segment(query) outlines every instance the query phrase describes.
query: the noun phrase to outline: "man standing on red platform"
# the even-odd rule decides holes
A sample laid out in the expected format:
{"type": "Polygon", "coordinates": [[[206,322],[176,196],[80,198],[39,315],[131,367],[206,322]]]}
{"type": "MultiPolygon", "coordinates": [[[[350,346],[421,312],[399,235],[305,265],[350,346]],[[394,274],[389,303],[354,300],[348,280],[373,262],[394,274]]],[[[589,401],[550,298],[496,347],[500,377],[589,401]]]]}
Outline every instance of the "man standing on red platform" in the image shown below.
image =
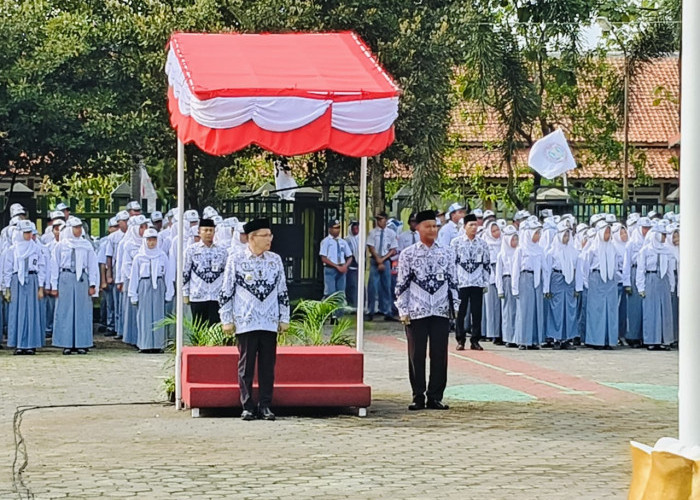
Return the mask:
{"type": "Polygon", "coordinates": [[[238,376],[241,403],[243,408],[241,416],[242,420],[254,420],[257,416],[264,420],[276,420],[270,408],[273,394],[277,339],[277,333],[288,329],[290,313],[289,300],[283,263],[279,255],[270,251],[273,236],[268,219],[256,219],[245,224],[243,229],[248,238],[248,246],[230,255],[226,264],[223,285],[219,299],[221,320],[225,332],[235,332],[239,351],[238,376]],[[259,401],[256,408],[252,398],[253,382],[256,357],[258,366],[259,401]]]}
{"type": "Polygon", "coordinates": [[[450,248],[441,247],[436,241],[438,233],[435,210],[421,211],[415,216],[420,240],[400,253],[396,295],[396,304],[400,318],[405,327],[408,345],[409,367],[409,377],[413,394],[413,401],[408,408],[412,411],[426,408],[446,411],[449,407],[441,402],[447,379],[448,342],[449,338],[449,319],[459,306],[454,254],[450,248]],[[430,348],[430,376],[426,391],[425,365],[428,344],[430,348]]]}

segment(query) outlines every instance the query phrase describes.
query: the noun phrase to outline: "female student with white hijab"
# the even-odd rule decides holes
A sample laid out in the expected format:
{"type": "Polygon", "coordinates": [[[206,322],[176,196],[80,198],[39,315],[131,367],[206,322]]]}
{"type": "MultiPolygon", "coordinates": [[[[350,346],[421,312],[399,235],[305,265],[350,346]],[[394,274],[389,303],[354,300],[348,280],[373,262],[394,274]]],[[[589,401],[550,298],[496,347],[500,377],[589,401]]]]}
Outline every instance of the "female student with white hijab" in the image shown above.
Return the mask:
{"type": "Polygon", "coordinates": [[[520,232],[519,245],[513,257],[512,270],[512,294],[517,300],[517,304],[515,328],[515,341],[519,346],[519,350],[532,349],[539,349],[544,339],[544,318],[545,320],[542,287],[542,270],[544,263],[544,251],[539,245],[542,225],[537,221],[529,219],[520,225],[520,232]]]}
{"type": "Polygon", "coordinates": [[[673,285],[671,289],[671,299],[673,315],[674,333],[674,337],[677,343],[679,336],[679,295],[678,297],[679,285],[678,280],[680,275],[679,270],[679,255],[680,233],[680,225],[677,223],[672,223],[667,228],[667,234],[666,243],[670,250],[671,256],[671,265],[673,272],[669,274],[669,280],[673,285]]]}
{"type": "Polygon", "coordinates": [[[578,334],[578,325],[576,320],[577,306],[577,301],[575,286],[575,276],[579,252],[575,249],[572,231],[567,221],[561,221],[557,226],[557,231],[552,240],[552,247],[546,251],[543,273],[543,291],[545,295],[545,305],[546,317],[545,324],[546,338],[551,338],[560,349],[575,349],[571,343],[578,334]]]}
{"type": "Polygon", "coordinates": [[[484,227],[482,238],[487,244],[489,251],[490,273],[489,272],[488,292],[483,296],[482,335],[493,340],[494,345],[503,345],[502,332],[501,303],[496,285],[496,265],[498,255],[501,249],[502,237],[500,228],[496,220],[490,220],[484,227]]]}
{"type": "Polygon", "coordinates": [[[645,237],[652,226],[651,220],[647,217],[638,218],[633,217],[630,219],[635,221],[629,232],[629,240],[626,246],[623,262],[622,280],[625,291],[627,295],[627,321],[626,340],[629,345],[635,347],[642,347],[643,327],[642,323],[643,315],[642,307],[643,302],[636,285],[636,279],[638,259],[638,255],[644,243],[645,237]]]}
{"type": "Polygon", "coordinates": [[[142,236],[148,227],[146,217],[142,215],[135,215],[130,218],[128,231],[120,244],[120,262],[119,271],[116,278],[117,287],[122,293],[122,299],[123,329],[122,334],[124,343],[132,345],[136,345],[138,338],[137,311],[129,299],[128,295],[133,258],[142,246],[142,236]]]}
{"type": "Polygon", "coordinates": [[[53,250],[51,268],[51,283],[52,295],[57,298],[55,307],[54,326],[52,345],[63,348],[63,354],[68,355],[75,351],[79,354],[86,354],[93,344],[92,325],[92,297],[98,296],[99,273],[96,254],[91,243],[82,237],[83,228],[81,220],[75,217],[69,217],[59,242],[53,250]]]}
{"type": "Polygon", "coordinates": [[[586,311],[585,345],[590,345],[597,349],[610,349],[617,344],[618,336],[618,291],[616,273],[616,252],[612,241],[611,226],[604,220],[600,220],[595,225],[595,236],[590,243],[590,248],[584,252],[583,263],[583,272],[587,277],[588,289],[586,311]]]}
{"type": "Polygon", "coordinates": [[[45,261],[41,250],[32,238],[34,224],[27,220],[22,220],[17,223],[17,229],[13,234],[13,243],[5,253],[2,278],[2,287],[5,291],[5,300],[9,302],[8,313],[8,347],[15,347],[14,355],[35,354],[35,349],[44,346],[44,333],[40,319],[40,301],[43,297],[46,271],[45,261]]]}
{"type": "Polygon", "coordinates": [[[624,258],[628,241],[628,234],[627,230],[621,223],[613,222],[611,226],[612,240],[616,253],[616,278],[618,285],[618,344],[623,345],[624,341],[627,337],[627,295],[625,292],[623,283],[624,263],[624,258]]]}
{"type": "Polygon", "coordinates": [[[134,257],[131,266],[128,294],[131,302],[137,309],[136,317],[138,334],[136,344],[141,353],[162,352],[165,346],[165,327],[155,326],[165,318],[165,303],[172,301],[174,293],[174,277],[170,275],[167,256],[159,246],[158,241],[158,232],[154,229],[148,229],[144,232],[142,245],[134,257]]]}
{"type": "Polygon", "coordinates": [[[637,258],[636,286],[643,301],[642,311],[643,315],[643,342],[649,351],[668,350],[667,345],[676,341],[673,330],[671,295],[672,281],[674,286],[672,263],[672,254],[666,243],[666,228],[662,225],[655,225],[646,235],[644,244],[637,258]]]}
{"type": "Polygon", "coordinates": [[[515,331],[516,311],[517,305],[512,293],[512,262],[515,251],[518,246],[518,232],[514,225],[508,225],[503,229],[502,236],[501,248],[497,257],[495,277],[498,294],[502,304],[502,340],[507,347],[517,347],[515,340],[515,331]]]}

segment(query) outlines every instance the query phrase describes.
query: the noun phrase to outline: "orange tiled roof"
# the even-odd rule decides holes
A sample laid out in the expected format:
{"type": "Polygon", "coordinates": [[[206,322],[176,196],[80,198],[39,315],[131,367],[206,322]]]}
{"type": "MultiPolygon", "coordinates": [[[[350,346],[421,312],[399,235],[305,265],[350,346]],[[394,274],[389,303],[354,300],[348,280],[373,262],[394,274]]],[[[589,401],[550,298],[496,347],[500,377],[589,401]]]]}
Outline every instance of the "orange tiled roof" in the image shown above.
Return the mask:
{"type": "MultiPolygon", "coordinates": [[[[630,88],[629,141],[637,151],[646,154],[647,159],[645,172],[654,179],[674,179],[679,176],[671,161],[676,154],[667,147],[678,135],[680,128],[678,95],[679,89],[678,57],[659,58],[643,65],[636,75],[630,88]]],[[[480,168],[488,178],[507,178],[500,152],[488,148],[489,144],[501,141],[503,129],[494,110],[489,108],[485,109],[472,102],[461,101],[453,110],[450,133],[459,143],[470,146],[456,151],[450,158],[446,158],[447,162],[462,162],[461,171],[450,175],[469,175],[480,168]]],[[[609,179],[622,178],[622,165],[608,166],[588,161],[584,154],[577,155],[581,167],[570,173],[572,178],[587,178],[600,177],[609,179]]],[[[516,163],[526,177],[527,174],[527,149],[517,153],[516,163]]],[[[622,67],[622,58],[615,58],[611,63],[622,67]]],[[[623,132],[621,127],[616,138],[623,141],[623,132]]],[[[630,177],[634,177],[633,167],[630,167],[630,177]]],[[[577,145],[574,138],[571,145],[577,145]]]]}
{"type": "MultiPolygon", "coordinates": [[[[680,123],[678,57],[668,57],[656,59],[641,66],[630,87],[629,97],[629,140],[631,144],[667,144],[680,131],[680,123]]],[[[499,141],[502,137],[503,127],[499,122],[495,111],[491,108],[483,109],[478,103],[462,101],[453,108],[450,133],[461,142],[472,144],[499,141]]],[[[616,57],[611,63],[622,67],[622,60],[616,57]]],[[[622,140],[623,131],[621,126],[617,138],[622,140]]]]}

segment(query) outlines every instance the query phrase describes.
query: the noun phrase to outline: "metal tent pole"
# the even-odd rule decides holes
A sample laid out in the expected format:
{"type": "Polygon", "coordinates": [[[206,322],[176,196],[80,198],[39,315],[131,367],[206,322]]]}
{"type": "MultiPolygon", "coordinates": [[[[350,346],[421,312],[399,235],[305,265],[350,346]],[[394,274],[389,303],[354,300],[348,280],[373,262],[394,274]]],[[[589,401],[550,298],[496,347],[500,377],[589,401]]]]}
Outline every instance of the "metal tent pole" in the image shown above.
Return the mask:
{"type": "Polygon", "coordinates": [[[175,391],[176,410],[182,409],[182,391],[181,368],[182,360],[183,330],[183,309],[184,305],[183,286],[184,248],[184,175],[185,165],[184,144],[178,137],[177,146],[177,221],[178,226],[177,259],[176,292],[176,302],[175,306],[176,314],[176,348],[175,371],[175,391]]]}
{"type": "Polygon", "coordinates": [[[687,1],[682,4],[682,25],[681,114],[681,153],[680,184],[681,200],[685,200],[688,209],[684,211],[683,230],[680,246],[680,263],[683,273],[679,280],[679,319],[680,323],[679,344],[679,439],[686,446],[700,445],[700,362],[696,359],[700,350],[700,329],[695,311],[697,298],[700,294],[700,264],[697,260],[696,244],[700,239],[700,218],[690,203],[700,190],[700,145],[696,139],[700,136],[700,70],[697,65],[700,55],[700,31],[694,28],[700,24],[700,2],[687,1]]]}
{"type": "Polygon", "coordinates": [[[361,162],[360,185],[359,218],[358,264],[357,293],[357,326],[356,347],[358,351],[362,352],[364,345],[364,297],[365,291],[364,287],[365,279],[365,268],[367,225],[367,157],[362,157],[361,162]]]}

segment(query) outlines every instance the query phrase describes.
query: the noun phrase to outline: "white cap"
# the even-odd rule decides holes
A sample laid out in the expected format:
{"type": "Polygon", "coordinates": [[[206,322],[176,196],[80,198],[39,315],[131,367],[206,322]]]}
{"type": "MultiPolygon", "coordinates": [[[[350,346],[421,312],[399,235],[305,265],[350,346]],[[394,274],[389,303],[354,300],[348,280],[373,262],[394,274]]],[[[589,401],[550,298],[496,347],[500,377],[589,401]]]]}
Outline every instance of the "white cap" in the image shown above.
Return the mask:
{"type": "Polygon", "coordinates": [[[108,224],[109,227],[113,227],[118,225],[118,222],[116,217],[113,217],[109,219],[108,224]]]}
{"type": "Polygon", "coordinates": [[[605,214],[594,214],[594,215],[590,217],[590,224],[591,226],[595,226],[597,222],[602,221],[600,220],[605,220],[606,216],[605,214]]]}
{"type": "Polygon", "coordinates": [[[65,203],[61,202],[56,205],[56,210],[59,211],[63,211],[69,209],[69,208],[65,203]]]}
{"type": "Polygon", "coordinates": [[[212,219],[215,225],[216,226],[217,226],[223,223],[223,217],[222,217],[219,215],[214,215],[214,216],[210,218],[212,219]]]}
{"type": "Polygon", "coordinates": [[[139,202],[137,201],[129,201],[126,206],[126,210],[137,211],[141,211],[141,206],[139,202]]]}
{"type": "Polygon", "coordinates": [[[129,213],[125,210],[121,210],[123,211],[118,212],[115,217],[117,221],[124,221],[129,220],[129,213]]]}
{"type": "Polygon", "coordinates": [[[235,217],[230,217],[223,220],[224,226],[227,227],[235,228],[238,223],[238,219],[235,217]]]}
{"type": "Polygon", "coordinates": [[[530,213],[526,210],[519,210],[514,214],[513,219],[515,221],[526,219],[530,217],[530,213]]]}
{"type": "Polygon", "coordinates": [[[163,216],[162,212],[158,211],[155,211],[151,213],[150,219],[154,222],[161,221],[163,220],[163,216]]]}
{"type": "Polygon", "coordinates": [[[55,219],[61,219],[65,220],[65,216],[62,211],[58,210],[57,210],[50,212],[50,219],[54,220],[55,219]]]}
{"type": "Polygon", "coordinates": [[[551,209],[543,209],[541,212],[541,216],[542,218],[553,217],[553,210],[551,209]]]}
{"type": "Polygon", "coordinates": [[[654,226],[654,225],[650,218],[648,217],[641,217],[638,222],[639,227],[643,227],[650,228],[654,226]]]}
{"type": "Polygon", "coordinates": [[[674,221],[675,219],[675,212],[671,211],[669,211],[664,214],[663,218],[670,221],[674,221]]]}
{"type": "Polygon", "coordinates": [[[483,218],[484,216],[482,209],[478,208],[477,208],[471,211],[473,212],[470,212],[478,218],[483,218]]]}
{"type": "Polygon", "coordinates": [[[19,220],[17,224],[17,229],[22,232],[31,232],[34,230],[34,226],[32,222],[28,220],[19,220]]]}
{"type": "Polygon", "coordinates": [[[11,205],[10,209],[10,213],[11,217],[12,217],[26,213],[24,208],[21,204],[17,203],[11,205]]]}
{"type": "Polygon", "coordinates": [[[659,215],[656,211],[652,210],[647,213],[647,217],[651,219],[652,219],[658,216],[659,215]]]}
{"type": "Polygon", "coordinates": [[[53,219],[51,225],[54,226],[65,226],[65,221],[62,219],[53,219]]]}
{"type": "Polygon", "coordinates": [[[74,216],[70,216],[66,222],[67,227],[81,227],[82,225],[82,221],[78,218],[74,216]]]}
{"type": "Polygon", "coordinates": [[[218,214],[217,210],[210,206],[208,206],[203,209],[202,218],[207,219],[214,219],[214,217],[218,215],[218,214]]]}
{"type": "Polygon", "coordinates": [[[485,210],[483,213],[483,218],[494,217],[495,217],[495,213],[491,210],[485,210]]]}
{"type": "Polygon", "coordinates": [[[158,233],[157,230],[153,229],[146,229],[143,235],[144,238],[156,238],[158,237],[158,233]]]}
{"type": "Polygon", "coordinates": [[[465,209],[465,207],[460,204],[455,202],[450,205],[446,213],[448,217],[454,212],[456,211],[465,209]]]}
{"type": "Polygon", "coordinates": [[[190,222],[198,222],[200,219],[198,212],[195,210],[189,210],[185,211],[184,216],[185,221],[190,222]]]}
{"type": "Polygon", "coordinates": [[[615,215],[613,214],[606,214],[605,219],[606,222],[610,224],[617,222],[617,219],[615,215]]]}
{"type": "Polygon", "coordinates": [[[134,216],[130,217],[129,221],[129,225],[138,226],[145,224],[147,224],[148,220],[143,214],[139,214],[134,216]]]}
{"type": "Polygon", "coordinates": [[[502,230],[508,225],[506,220],[504,219],[498,219],[496,222],[497,226],[502,230]]]}
{"type": "Polygon", "coordinates": [[[539,219],[534,215],[529,215],[527,218],[527,222],[530,223],[531,228],[532,226],[535,223],[541,226],[540,222],[539,224],[539,219]]]}
{"type": "Polygon", "coordinates": [[[175,210],[171,208],[166,212],[165,217],[170,218],[172,217],[175,211],[175,210]]]}
{"type": "Polygon", "coordinates": [[[588,229],[588,225],[584,223],[579,223],[576,227],[576,232],[579,233],[588,229]]]}

